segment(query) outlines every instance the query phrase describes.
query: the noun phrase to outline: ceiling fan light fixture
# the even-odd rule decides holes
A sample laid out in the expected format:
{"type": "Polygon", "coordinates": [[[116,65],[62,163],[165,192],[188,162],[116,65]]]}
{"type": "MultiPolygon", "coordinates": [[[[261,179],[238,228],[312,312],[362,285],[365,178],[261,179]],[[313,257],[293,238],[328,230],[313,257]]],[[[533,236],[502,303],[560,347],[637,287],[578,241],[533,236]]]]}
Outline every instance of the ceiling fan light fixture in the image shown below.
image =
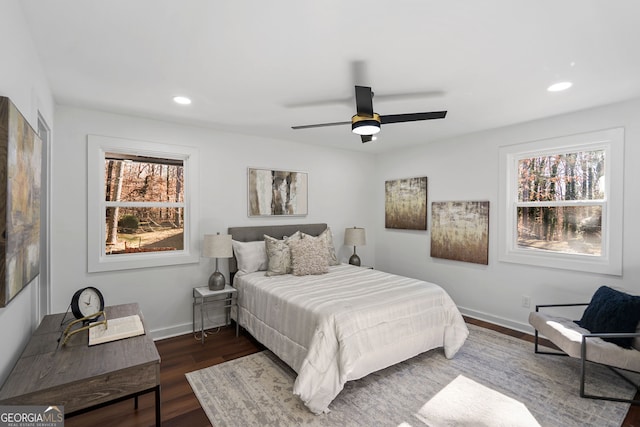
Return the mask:
{"type": "Polygon", "coordinates": [[[377,113],[373,113],[373,117],[366,117],[355,115],[352,118],[352,132],[359,135],[372,135],[377,134],[380,130],[380,117],[377,113]]]}

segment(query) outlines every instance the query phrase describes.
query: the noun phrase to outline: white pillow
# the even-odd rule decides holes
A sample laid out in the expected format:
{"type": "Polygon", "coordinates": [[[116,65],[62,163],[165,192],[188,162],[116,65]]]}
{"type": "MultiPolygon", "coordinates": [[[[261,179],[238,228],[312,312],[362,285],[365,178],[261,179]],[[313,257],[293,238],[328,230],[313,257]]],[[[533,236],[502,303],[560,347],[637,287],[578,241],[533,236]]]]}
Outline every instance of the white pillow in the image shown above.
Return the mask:
{"type": "Polygon", "coordinates": [[[237,260],[238,270],[243,273],[249,273],[267,270],[268,264],[268,260],[264,241],[241,242],[232,240],[233,251],[237,260]]]}

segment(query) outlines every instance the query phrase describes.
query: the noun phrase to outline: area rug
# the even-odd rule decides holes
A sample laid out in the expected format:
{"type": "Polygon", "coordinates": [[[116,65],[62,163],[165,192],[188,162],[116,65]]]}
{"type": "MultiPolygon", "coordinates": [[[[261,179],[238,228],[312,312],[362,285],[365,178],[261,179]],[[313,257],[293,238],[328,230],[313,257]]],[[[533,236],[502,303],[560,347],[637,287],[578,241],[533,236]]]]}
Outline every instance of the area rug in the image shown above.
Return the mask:
{"type": "Polygon", "coordinates": [[[425,404],[415,415],[428,426],[445,426],[453,424],[464,425],[493,425],[497,427],[539,427],[540,425],[523,403],[482,385],[462,375],[459,375],[425,404]]]}
{"type": "MultiPolygon", "coordinates": [[[[187,374],[187,379],[213,426],[397,426],[408,427],[431,426],[500,426],[505,419],[518,419],[544,426],[620,426],[628,410],[629,404],[580,398],[578,394],[580,369],[578,359],[534,354],[533,344],[470,324],[470,337],[452,360],[445,359],[442,349],[435,349],[356,381],[349,382],[329,407],[329,414],[313,415],[292,392],[296,373],[267,350],[187,374]],[[467,383],[460,385],[456,381],[461,375],[467,383]]],[[[636,390],[604,367],[589,364],[586,391],[631,398],[636,390]]]]}

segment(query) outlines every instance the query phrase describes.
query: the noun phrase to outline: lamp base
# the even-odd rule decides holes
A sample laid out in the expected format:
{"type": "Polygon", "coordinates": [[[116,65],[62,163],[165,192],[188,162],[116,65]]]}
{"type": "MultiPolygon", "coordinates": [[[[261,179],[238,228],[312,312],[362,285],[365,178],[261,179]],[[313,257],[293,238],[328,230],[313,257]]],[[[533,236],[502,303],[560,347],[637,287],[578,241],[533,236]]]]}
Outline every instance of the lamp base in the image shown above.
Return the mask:
{"type": "Polygon", "coordinates": [[[349,259],[349,264],[356,266],[360,266],[361,264],[360,257],[356,254],[354,253],[349,259]]]}
{"type": "Polygon", "coordinates": [[[216,291],[224,289],[225,285],[225,278],[223,274],[218,271],[215,271],[210,277],[208,283],[209,290],[216,291]]]}

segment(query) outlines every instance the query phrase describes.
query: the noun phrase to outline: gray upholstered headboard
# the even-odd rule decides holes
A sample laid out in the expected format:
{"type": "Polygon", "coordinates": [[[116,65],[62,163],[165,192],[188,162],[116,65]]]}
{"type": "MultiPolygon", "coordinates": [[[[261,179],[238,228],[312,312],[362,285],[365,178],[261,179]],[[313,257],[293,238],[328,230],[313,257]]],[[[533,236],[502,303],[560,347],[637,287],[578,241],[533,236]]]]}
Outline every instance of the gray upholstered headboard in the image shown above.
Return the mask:
{"type": "MultiPolygon", "coordinates": [[[[314,236],[320,235],[327,227],[327,223],[318,223],[316,224],[300,224],[282,225],[260,226],[228,227],[228,232],[232,237],[233,240],[244,242],[263,240],[265,234],[281,240],[284,236],[289,236],[298,231],[314,236]]],[[[229,272],[232,279],[237,270],[237,261],[234,255],[229,261],[229,272]]]]}

